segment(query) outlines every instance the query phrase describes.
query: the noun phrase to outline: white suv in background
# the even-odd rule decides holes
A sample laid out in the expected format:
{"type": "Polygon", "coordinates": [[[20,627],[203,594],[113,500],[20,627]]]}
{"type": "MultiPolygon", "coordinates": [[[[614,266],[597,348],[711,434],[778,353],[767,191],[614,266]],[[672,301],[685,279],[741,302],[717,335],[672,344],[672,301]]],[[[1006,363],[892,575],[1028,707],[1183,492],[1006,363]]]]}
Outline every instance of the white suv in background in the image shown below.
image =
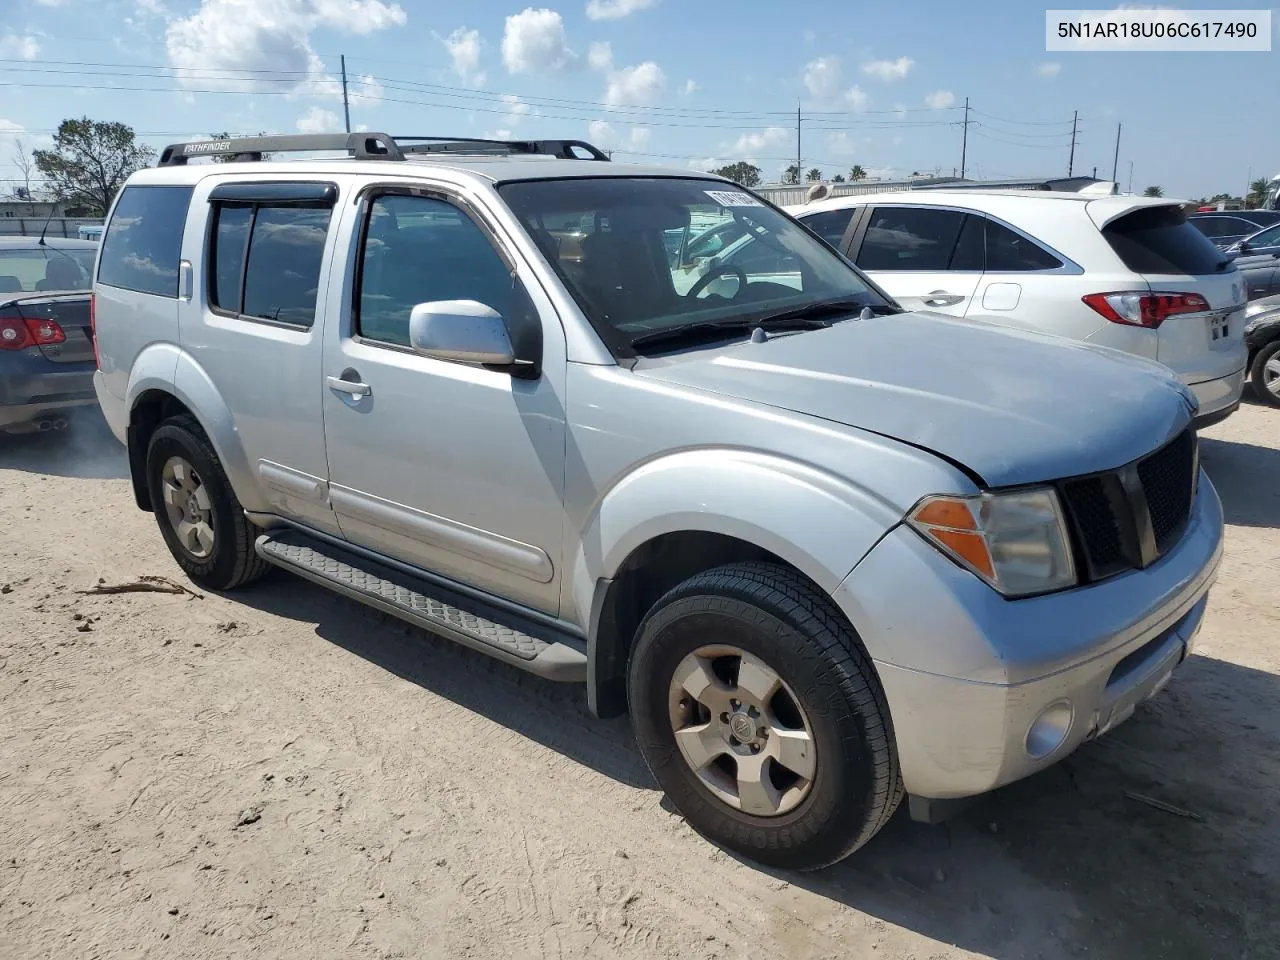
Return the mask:
{"type": "Polygon", "coordinates": [[[935,191],[930,190],[832,198],[786,209],[852,260],[882,288],[909,310],[926,309],[970,319],[980,319],[1106,346],[1155,360],[1171,368],[1199,400],[1198,427],[1221,421],[1239,406],[1247,356],[1242,336],[1246,293],[1242,277],[1229,258],[1188,222],[1180,204],[1166,199],[1035,191],[935,191]]]}

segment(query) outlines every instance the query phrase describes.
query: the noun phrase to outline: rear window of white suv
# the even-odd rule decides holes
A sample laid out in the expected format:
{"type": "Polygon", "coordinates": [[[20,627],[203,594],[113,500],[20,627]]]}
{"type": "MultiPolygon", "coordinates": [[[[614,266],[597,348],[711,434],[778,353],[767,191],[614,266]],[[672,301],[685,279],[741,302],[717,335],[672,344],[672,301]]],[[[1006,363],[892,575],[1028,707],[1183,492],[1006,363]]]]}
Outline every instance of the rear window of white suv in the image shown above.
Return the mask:
{"type": "Polygon", "coordinates": [[[189,186],[130,186],[125,188],[114,209],[104,237],[98,271],[98,281],[108,285],[169,298],[177,297],[183,230],[193,189],[189,186]]]}
{"type": "Polygon", "coordinates": [[[1120,217],[1106,226],[1102,232],[1112,248],[1128,268],[1139,274],[1172,275],[1205,275],[1219,273],[1226,259],[1221,251],[1189,222],[1181,208],[1174,206],[1154,206],[1143,208],[1120,217]]]}

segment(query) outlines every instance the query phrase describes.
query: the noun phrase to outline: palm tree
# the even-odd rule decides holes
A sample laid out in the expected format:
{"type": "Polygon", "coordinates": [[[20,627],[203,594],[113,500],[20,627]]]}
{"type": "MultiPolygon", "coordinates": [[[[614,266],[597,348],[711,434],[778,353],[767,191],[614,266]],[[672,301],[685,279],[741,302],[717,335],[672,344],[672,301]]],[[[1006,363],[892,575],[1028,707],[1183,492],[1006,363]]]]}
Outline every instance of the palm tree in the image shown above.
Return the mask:
{"type": "Polygon", "coordinates": [[[806,174],[806,181],[813,182],[818,182],[822,180],[822,173],[820,169],[815,167],[808,170],[806,174]]]}
{"type": "Polygon", "coordinates": [[[863,167],[859,164],[855,164],[851,169],[849,177],[849,181],[858,181],[866,178],[867,174],[863,167]]]}
{"type": "Polygon", "coordinates": [[[799,168],[798,164],[791,164],[785,170],[781,181],[785,184],[796,184],[800,183],[799,168]]]}
{"type": "Polygon", "coordinates": [[[1148,197],[1164,197],[1163,187],[1157,185],[1155,186],[1149,186],[1144,189],[1143,196],[1148,197]]]}
{"type": "Polygon", "coordinates": [[[1248,193],[1245,199],[1246,206],[1250,208],[1255,208],[1260,207],[1265,200],[1268,186],[1268,182],[1264,179],[1260,178],[1250,182],[1248,193]]]}

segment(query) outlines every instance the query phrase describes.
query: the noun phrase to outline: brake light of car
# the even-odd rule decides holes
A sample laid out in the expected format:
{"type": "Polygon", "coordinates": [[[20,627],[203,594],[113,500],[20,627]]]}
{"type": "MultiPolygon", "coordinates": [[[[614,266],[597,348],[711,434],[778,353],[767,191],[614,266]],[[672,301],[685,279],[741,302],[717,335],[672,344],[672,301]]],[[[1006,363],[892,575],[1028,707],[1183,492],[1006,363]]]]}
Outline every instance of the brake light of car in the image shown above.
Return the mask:
{"type": "Polygon", "coordinates": [[[0,314],[0,349],[17,350],[32,346],[52,345],[65,342],[66,338],[65,333],[58,323],[50,319],[24,318],[14,313],[0,314]]]}
{"type": "Polygon", "coordinates": [[[0,349],[7,350],[18,350],[32,345],[32,339],[23,318],[16,310],[0,310],[0,349]]]}
{"type": "Polygon", "coordinates": [[[1082,297],[1083,302],[1111,322],[1154,329],[1158,328],[1167,318],[1173,315],[1204,312],[1210,309],[1208,302],[1202,295],[1194,293],[1158,292],[1153,293],[1117,292],[1089,294],[1082,297]]]}

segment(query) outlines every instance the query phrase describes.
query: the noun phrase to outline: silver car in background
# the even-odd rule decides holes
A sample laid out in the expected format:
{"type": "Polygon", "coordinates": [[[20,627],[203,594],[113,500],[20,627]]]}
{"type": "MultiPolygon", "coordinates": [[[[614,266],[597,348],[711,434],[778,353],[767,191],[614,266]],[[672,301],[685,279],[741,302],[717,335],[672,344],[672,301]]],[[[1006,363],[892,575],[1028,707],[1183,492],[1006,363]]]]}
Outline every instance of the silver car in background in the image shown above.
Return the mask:
{"type": "Polygon", "coordinates": [[[600,717],[629,712],[640,748],[656,779],[691,825],[719,845],[780,868],[814,868],[842,859],[877,833],[907,794],[918,818],[1040,770],[1118,724],[1165,684],[1191,648],[1222,553],[1222,505],[1199,464],[1192,395],[1161,366],[1109,350],[898,308],[844,258],[773,206],[719,177],[609,162],[595,147],[567,142],[417,142],[364,134],[174,145],[122,190],[109,219],[95,282],[99,401],[116,436],[128,446],[135,493],[186,574],[209,590],[233,589],[277,566],[548,679],[586,683],[589,708],[600,717]],[[679,251],[717,225],[755,238],[756,257],[690,277],[679,251]],[[345,159],[258,162],[262,153],[344,149],[345,159]],[[222,151],[238,162],[187,166],[188,155],[222,151]]]}

